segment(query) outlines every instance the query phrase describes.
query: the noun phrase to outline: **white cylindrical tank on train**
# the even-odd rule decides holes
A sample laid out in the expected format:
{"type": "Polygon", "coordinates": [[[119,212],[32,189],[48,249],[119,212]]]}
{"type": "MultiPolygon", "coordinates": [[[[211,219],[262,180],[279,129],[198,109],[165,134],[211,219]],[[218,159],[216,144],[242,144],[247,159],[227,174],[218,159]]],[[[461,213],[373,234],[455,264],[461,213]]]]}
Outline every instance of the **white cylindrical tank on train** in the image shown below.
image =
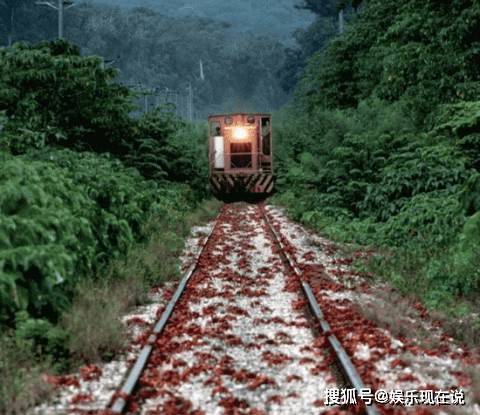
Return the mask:
{"type": "Polygon", "coordinates": [[[213,138],[214,144],[214,152],[215,158],[214,163],[214,167],[218,169],[223,169],[225,166],[225,159],[224,161],[225,152],[224,137],[222,136],[216,136],[213,138]]]}

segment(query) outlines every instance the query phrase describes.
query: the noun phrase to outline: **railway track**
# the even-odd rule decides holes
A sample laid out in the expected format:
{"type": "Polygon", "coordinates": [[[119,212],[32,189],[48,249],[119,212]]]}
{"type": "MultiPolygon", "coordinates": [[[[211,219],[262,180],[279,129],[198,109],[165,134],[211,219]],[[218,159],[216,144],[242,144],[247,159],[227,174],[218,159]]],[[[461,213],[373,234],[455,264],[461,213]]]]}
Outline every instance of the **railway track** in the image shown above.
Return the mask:
{"type": "Polygon", "coordinates": [[[130,370],[127,377],[110,405],[111,412],[120,414],[125,411],[127,400],[134,390],[145,367],[153,349],[155,341],[163,331],[171,316],[178,301],[187,287],[188,282],[194,273],[198,266],[198,262],[216,227],[217,217],[214,226],[203,243],[199,252],[191,265],[183,276],[172,298],[160,318],[156,323],[148,340],[146,345],[144,345],[136,361],[130,370]]]}
{"type": "MultiPolygon", "coordinates": [[[[263,217],[282,253],[291,268],[295,273],[301,282],[302,289],[308,301],[310,310],[318,321],[322,331],[326,336],[330,346],[334,352],[339,366],[345,377],[349,385],[358,392],[366,388],[354,365],[337,337],[332,333],[330,325],[325,318],[320,306],[315,297],[309,283],[302,278],[302,273],[292,257],[286,250],[279,235],[270,222],[263,206],[260,207],[263,217]]],[[[365,406],[365,413],[368,415],[377,415],[379,413],[375,405],[365,406]]]]}
{"type": "MultiPolygon", "coordinates": [[[[201,379],[202,383],[195,381],[194,387],[185,387],[184,394],[194,394],[205,385],[212,386],[212,395],[225,393],[229,399],[223,398],[223,407],[247,405],[263,392],[257,388],[272,385],[279,389],[284,378],[298,380],[298,373],[306,373],[296,388],[306,388],[306,395],[299,392],[289,392],[296,405],[315,391],[322,393],[321,388],[327,386],[339,387],[335,380],[323,381],[322,377],[331,378],[329,363],[321,362],[315,366],[314,360],[322,361],[322,356],[310,346],[315,340],[310,322],[301,315],[302,311],[290,311],[295,317],[287,321],[279,317],[299,294],[281,291],[277,288],[279,282],[300,290],[320,328],[348,386],[359,391],[365,387],[349,357],[327,322],[309,284],[302,277],[302,272],[283,244],[282,239],[270,221],[262,205],[245,207],[245,213],[226,208],[220,213],[212,230],[205,240],[193,263],[182,278],[174,295],[153,329],[123,384],[112,400],[109,409],[111,413],[140,412],[139,404],[132,405],[132,401],[150,401],[150,408],[157,408],[143,413],[168,413],[165,409],[175,407],[180,411],[191,409],[183,400],[177,397],[174,403],[165,404],[165,396],[170,394],[169,383],[179,385],[181,380],[170,381],[173,375],[170,369],[177,364],[183,368],[186,364],[179,356],[198,356],[199,364],[182,372],[181,379],[201,379]],[[176,325],[194,334],[190,345],[164,368],[158,369],[169,350],[172,355],[183,347],[181,342],[172,340],[174,336],[181,338],[184,333],[173,330],[176,325]],[[245,364],[256,353],[266,361],[261,363],[269,376],[252,372],[245,364]],[[247,385],[238,391],[245,399],[234,397],[232,384],[226,385],[223,381],[227,376],[247,385]],[[233,357],[243,355],[239,347],[245,347],[252,356],[233,362],[233,357]],[[224,250],[230,248],[235,259],[234,264],[227,262],[224,250]],[[224,311],[232,309],[236,317],[227,319],[224,311]],[[308,360],[308,372],[297,363],[308,360]],[[209,361],[217,362],[203,369],[201,363],[209,361]],[[230,348],[224,351],[219,344],[226,341],[230,348]],[[266,305],[262,303],[262,296],[271,296],[266,305]],[[258,263],[258,254],[266,251],[263,260],[258,263]],[[286,279],[285,267],[289,268],[291,279],[286,279]],[[157,386],[164,389],[161,394],[152,390],[157,386]],[[257,275],[256,279],[246,279],[248,273],[257,275]],[[278,251],[281,259],[270,256],[270,249],[273,255],[278,251]],[[196,292],[205,295],[206,299],[195,297],[196,292]],[[245,268],[244,276],[234,268],[245,268]],[[223,365],[220,373],[216,373],[219,362],[223,365]],[[289,298],[279,305],[280,296],[289,298]],[[267,329],[264,334],[260,328],[263,323],[267,329]],[[237,235],[244,235],[246,240],[240,241],[237,235]],[[265,334],[272,333],[276,330],[274,339],[265,334]],[[210,354],[209,348],[216,350],[217,355],[210,354]],[[253,247],[257,247],[255,253],[247,253],[253,247]],[[238,226],[235,215],[241,216],[238,226]],[[294,350],[290,356],[284,350],[294,350]],[[278,331],[278,326],[283,326],[282,332],[278,331]],[[216,375],[209,376],[212,369],[216,375]],[[254,343],[264,341],[261,346],[254,343]],[[245,336],[233,335],[240,332],[245,336]],[[284,363],[288,367],[280,369],[284,363]],[[257,290],[252,284],[260,286],[257,290]],[[184,317],[175,316],[176,312],[184,317]]],[[[281,405],[281,397],[271,394],[265,407],[281,405]]],[[[364,413],[371,415],[379,413],[375,406],[365,406],[364,413]]],[[[312,405],[322,396],[310,396],[312,405]]],[[[290,413],[287,408],[272,412],[290,413]]]]}

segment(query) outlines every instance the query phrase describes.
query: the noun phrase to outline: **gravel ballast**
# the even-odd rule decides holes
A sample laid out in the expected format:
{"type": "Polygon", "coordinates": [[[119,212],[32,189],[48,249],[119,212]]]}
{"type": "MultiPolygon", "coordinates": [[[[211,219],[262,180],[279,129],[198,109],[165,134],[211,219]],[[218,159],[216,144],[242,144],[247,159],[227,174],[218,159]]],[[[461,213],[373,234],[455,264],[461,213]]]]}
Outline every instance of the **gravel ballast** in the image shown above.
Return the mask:
{"type": "MultiPolygon", "coordinates": [[[[149,362],[127,407],[129,413],[149,415],[204,414],[355,414],[355,408],[327,407],[324,402],[326,388],[344,388],[323,334],[318,332],[316,322],[311,319],[298,279],[283,262],[258,206],[245,204],[230,204],[223,207],[216,223],[194,229],[181,259],[184,271],[191,265],[207,235],[213,232],[199,260],[197,271],[193,274],[164,331],[156,340],[149,362]]],[[[480,406],[473,399],[471,372],[480,370],[478,356],[447,336],[421,305],[416,303],[396,309],[389,301],[390,288],[352,270],[352,258],[344,256],[338,246],[288,219],[283,210],[267,205],[265,211],[287,250],[310,285],[332,329],[350,356],[366,386],[375,390],[443,390],[460,389],[465,391],[466,405],[461,407],[406,407],[398,405],[378,405],[382,414],[436,414],[451,413],[480,415],[480,406]],[[407,333],[394,325],[401,320],[405,326],[418,328],[407,333]]],[[[82,368],[80,373],[50,379],[59,389],[53,401],[36,408],[34,414],[107,414],[106,408],[149,335],[153,324],[159,318],[176,287],[175,281],[152,291],[151,303],[121,318],[129,328],[130,343],[124,354],[110,363],[82,368]]],[[[365,253],[355,252],[353,258],[362,257],[365,253]]]]}

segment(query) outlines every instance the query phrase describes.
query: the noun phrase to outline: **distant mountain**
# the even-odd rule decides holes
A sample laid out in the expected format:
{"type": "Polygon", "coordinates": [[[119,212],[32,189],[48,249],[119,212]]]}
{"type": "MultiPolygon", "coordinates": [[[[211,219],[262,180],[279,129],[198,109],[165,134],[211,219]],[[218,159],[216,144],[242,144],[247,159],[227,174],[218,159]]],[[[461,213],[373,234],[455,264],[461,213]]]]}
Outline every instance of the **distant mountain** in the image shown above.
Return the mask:
{"type": "Polygon", "coordinates": [[[306,28],[313,20],[313,15],[307,11],[299,10],[294,7],[298,0],[89,0],[94,3],[101,3],[123,7],[146,7],[151,8],[165,15],[174,16],[192,16],[206,17],[225,22],[230,23],[234,31],[247,31],[262,35],[272,36],[283,42],[289,42],[294,31],[299,28],[306,28]]]}

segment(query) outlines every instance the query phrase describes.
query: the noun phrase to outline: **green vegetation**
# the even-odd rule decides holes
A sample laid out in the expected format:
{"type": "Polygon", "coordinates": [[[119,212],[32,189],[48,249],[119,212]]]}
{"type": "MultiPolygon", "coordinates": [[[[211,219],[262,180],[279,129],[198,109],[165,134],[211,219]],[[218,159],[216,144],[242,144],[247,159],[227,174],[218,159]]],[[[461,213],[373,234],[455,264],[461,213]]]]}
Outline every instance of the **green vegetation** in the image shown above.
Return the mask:
{"type": "Polygon", "coordinates": [[[117,317],[144,300],[150,287],[176,277],[179,271],[178,257],[191,225],[212,215],[218,206],[201,202],[206,195],[205,126],[187,125],[162,107],[138,118],[133,117],[132,92],[115,82],[115,70],[103,68],[100,58],[81,56],[77,48],[63,41],[35,45],[19,44],[0,50],[0,330],[0,378],[0,413],[20,414],[48,393],[39,378],[42,371],[61,372],[78,363],[110,358],[124,346],[125,332],[117,317]]]}
{"type": "MultiPolygon", "coordinates": [[[[178,255],[190,225],[212,215],[217,206],[200,202],[207,196],[205,126],[185,124],[163,107],[140,117],[133,103],[138,96],[122,83],[184,90],[193,84],[196,105],[206,112],[276,108],[283,103],[287,92],[295,88],[295,100],[276,117],[276,157],[278,168],[278,201],[286,206],[293,217],[335,239],[374,247],[376,253],[366,267],[389,280],[402,293],[414,293],[430,307],[466,315],[474,306],[480,287],[480,70],[479,5],[471,0],[417,2],[413,0],[328,1],[302,0],[297,6],[317,14],[311,27],[296,34],[297,47],[285,51],[282,44],[262,36],[238,32],[225,23],[198,16],[187,16],[179,8],[171,18],[142,7],[126,11],[102,5],[82,4],[67,13],[67,37],[76,41],[83,49],[63,41],[0,48],[0,350],[0,412],[20,414],[48,393],[38,378],[43,371],[63,371],[80,362],[109,358],[123,347],[124,332],[116,317],[144,299],[148,288],[178,275],[178,255]],[[345,33],[336,36],[338,7],[344,7],[347,24],[345,33]],[[100,58],[83,54],[98,54],[117,61],[120,75],[100,58]],[[198,75],[200,59],[204,65],[205,79],[198,75]],[[93,321],[104,330],[94,330],[93,321]]],[[[0,34],[7,42],[53,38],[55,15],[29,1],[0,0],[0,34]]],[[[467,334],[477,342],[480,323],[471,323],[467,334]]]]}
{"type": "Polygon", "coordinates": [[[27,342],[16,340],[12,333],[3,333],[0,337],[0,370],[3,380],[0,384],[0,410],[2,414],[11,415],[19,415],[25,413],[25,409],[32,406],[40,400],[48,397],[50,389],[46,383],[42,381],[41,374],[50,369],[48,361],[43,360],[41,363],[32,356],[32,345],[27,342]]]}
{"type": "Polygon", "coordinates": [[[480,158],[479,48],[478,27],[480,7],[476,2],[457,0],[450,2],[401,0],[363,2],[358,12],[348,9],[347,29],[311,57],[296,91],[296,98],[290,107],[277,116],[277,152],[280,168],[278,201],[286,206],[293,217],[339,240],[376,247],[377,253],[369,265],[370,269],[387,278],[401,291],[418,295],[428,306],[463,313],[470,309],[465,304],[475,304],[480,286],[479,260],[480,158]]]}
{"type": "Polygon", "coordinates": [[[3,127],[1,146],[15,154],[23,153],[33,148],[41,148],[46,145],[60,145],[77,150],[96,151],[108,151],[118,154],[124,153],[126,149],[125,137],[131,136],[134,125],[130,122],[129,113],[133,108],[129,101],[130,93],[126,88],[110,82],[116,73],[113,69],[103,70],[98,57],[81,58],[79,49],[65,42],[54,42],[32,46],[24,44],[17,44],[13,47],[0,49],[1,79],[0,108],[5,111],[8,118],[3,127]]]}
{"type": "Polygon", "coordinates": [[[214,201],[207,201],[198,206],[195,210],[188,213],[173,210],[174,206],[156,214],[144,225],[144,233],[149,236],[143,243],[134,245],[125,256],[112,262],[107,272],[103,274],[101,279],[85,279],[77,286],[72,307],[64,314],[62,324],[68,334],[68,349],[71,355],[83,361],[95,361],[112,355],[124,346],[124,334],[125,326],[120,323],[118,316],[123,315],[133,306],[141,304],[145,301],[147,288],[178,277],[179,257],[184,245],[184,241],[193,225],[212,219],[218,208],[218,203],[214,201]]]}

